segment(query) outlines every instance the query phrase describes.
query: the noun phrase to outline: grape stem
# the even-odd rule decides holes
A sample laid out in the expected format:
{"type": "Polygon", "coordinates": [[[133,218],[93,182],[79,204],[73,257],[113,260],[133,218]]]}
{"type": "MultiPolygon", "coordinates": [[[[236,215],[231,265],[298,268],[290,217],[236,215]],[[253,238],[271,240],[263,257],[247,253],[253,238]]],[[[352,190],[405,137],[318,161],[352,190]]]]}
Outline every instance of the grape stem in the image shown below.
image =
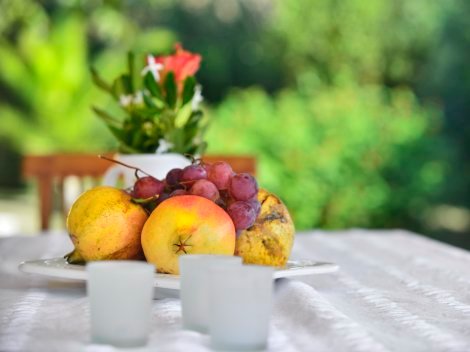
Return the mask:
{"type": "Polygon", "coordinates": [[[202,157],[198,158],[191,154],[185,153],[183,155],[191,160],[191,164],[193,165],[197,164],[203,166],[207,165],[206,161],[205,163],[202,157]]]}
{"type": "Polygon", "coordinates": [[[191,160],[191,164],[193,164],[197,161],[198,161],[202,160],[199,158],[195,158],[195,156],[191,154],[187,153],[184,153],[183,155],[191,160]]]}
{"type": "Polygon", "coordinates": [[[203,161],[202,157],[198,158],[191,154],[185,153],[183,155],[191,160],[191,164],[193,165],[196,164],[203,165],[207,164],[203,161]]]}
{"type": "Polygon", "coordinates": [[[115,159],[106,157],[107,156],[99,155],[97,156],[100,158],[114,163],[119,164],[130,169],[136,170],[135,171],[135,176],[138,180],[139,178],[138,172],[140,172],[147,176],[153,177],[151,175],[141,169],[140,168],[129,165],[115,159]]]}

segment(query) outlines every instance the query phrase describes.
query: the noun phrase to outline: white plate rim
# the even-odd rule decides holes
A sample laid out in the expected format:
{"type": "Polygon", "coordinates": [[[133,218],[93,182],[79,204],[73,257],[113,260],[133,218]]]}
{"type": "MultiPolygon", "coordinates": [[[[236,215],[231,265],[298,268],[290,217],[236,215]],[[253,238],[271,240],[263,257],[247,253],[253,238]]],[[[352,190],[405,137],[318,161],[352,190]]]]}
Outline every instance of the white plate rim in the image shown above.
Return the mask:
{"type": "MultiPolygon", "coordinates": [[[[41,275],[54,278],[87,281],[87,273],[84,265],[76,265],[67,263],[66,259],[59,257],[60,258],[40,259],[21,262],[18,267],[21,272],[31,274],[41,275]]],[[[303,260],[288,261],[286,268],[274,270],[273,277],[275,279],[299,276],[322,274],[331,273],[336,271],[340,268],[337,264],[328,262],[321,262],[313,260],[303,260]]],[[[160,288],[179,290],[180,284],[179,275],[163,274],[155,273],[154,286],[160,288]]]]}

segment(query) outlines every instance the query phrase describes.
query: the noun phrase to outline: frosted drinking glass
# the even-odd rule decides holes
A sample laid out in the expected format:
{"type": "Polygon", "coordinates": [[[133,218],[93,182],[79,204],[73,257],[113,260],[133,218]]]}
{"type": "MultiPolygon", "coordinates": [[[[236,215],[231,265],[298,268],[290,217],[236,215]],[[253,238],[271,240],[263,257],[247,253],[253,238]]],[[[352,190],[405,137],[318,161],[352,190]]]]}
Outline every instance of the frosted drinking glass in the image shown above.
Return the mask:
{"type": "Polygon", "coordinates": [[[209,269],[215,267],[222,268],[233,266],[241,266],[242,258],[237,256],[211,255],[183,255],[179,257],[180,283],[181,286],[180,295],[182,307],[182,320],[184,328],[204,333],[208,332],[209,289],[208,274],[209,269]]]}
{"type": "Polygon", "coordinates": [[[210,278],[209,282],[210,294],[209,328],[212,347],[217,350],[262,350],[266,348],[269,329],[269,323],[272,306],[273,286],[273,268],[266,266],[244,265],[239,267],[217,268],[210,269],[210,278]]]}
{"type": "Polygon", "coordinates": [[[90,304],[91,328],[91,338],[93,343],[108,344],[120,347],[134,347],[143,346],[147,343],[150,330],[150,325],[155,267],[144,262],[130,261],[98,261],[87,264],[88,279],[87,288],[90,304]]]}

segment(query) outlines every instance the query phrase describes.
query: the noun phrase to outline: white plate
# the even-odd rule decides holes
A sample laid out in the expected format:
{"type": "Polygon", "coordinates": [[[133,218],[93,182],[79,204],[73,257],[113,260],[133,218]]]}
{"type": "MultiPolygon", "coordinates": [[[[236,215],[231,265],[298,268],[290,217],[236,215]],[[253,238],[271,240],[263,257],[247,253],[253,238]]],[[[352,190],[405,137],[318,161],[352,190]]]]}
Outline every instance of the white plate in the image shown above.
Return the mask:
{"type": "MultiPolygon", "coordinates": [[[[51,259],[46,259],[22,262],[19,266],[19,270],[25,273],[35,274],[58,278],[80,280],[87,281],[87,273],[84,265],[78,265],[68,264],[64,258],[53,258],[51,259]]],[[[332,263],[318,262],[311,260],[301,260],[297,261],[289,261],[286,268],[276,270],[273,275],[275,279],[297,276],[320,274],[333,272],[338,270],[338,265],[332,263]]],[[[176,290],[179,290],[180,286],[179,275],[162,274],[155,273],[154,287],[176,290]]]]}

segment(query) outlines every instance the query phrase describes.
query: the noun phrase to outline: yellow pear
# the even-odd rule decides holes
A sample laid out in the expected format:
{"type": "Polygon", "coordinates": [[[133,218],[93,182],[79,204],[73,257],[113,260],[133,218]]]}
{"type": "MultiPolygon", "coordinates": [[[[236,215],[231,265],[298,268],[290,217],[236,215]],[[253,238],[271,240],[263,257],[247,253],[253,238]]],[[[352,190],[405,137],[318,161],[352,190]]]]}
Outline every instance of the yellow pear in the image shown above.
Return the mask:
{"type": "Polygon", "coordinates": [[[147,213],[140,205],[133,203],[129,194],[120,189],[104,186],[99,186],[85,192],[73,203],[67,218],[67,229],[75,248],[73,252],[65,256],[69,263],[77,263],[98,260],[123,259],[144,259],[140,238],[142,229],[148,217],[147,213]]]}
{"type": "Polygon", "coordinates": [[[277,196],[261,188],[258,193],[258,199],[261,204],[261,210],[253,226],[241,232],[236,241],[235,254],[242,257],[244,263],[249,264],[269,265],[279,267],[285,266],[290,255],[294,239],[295,229],[293,222],[287,208],[277,196]]]}

